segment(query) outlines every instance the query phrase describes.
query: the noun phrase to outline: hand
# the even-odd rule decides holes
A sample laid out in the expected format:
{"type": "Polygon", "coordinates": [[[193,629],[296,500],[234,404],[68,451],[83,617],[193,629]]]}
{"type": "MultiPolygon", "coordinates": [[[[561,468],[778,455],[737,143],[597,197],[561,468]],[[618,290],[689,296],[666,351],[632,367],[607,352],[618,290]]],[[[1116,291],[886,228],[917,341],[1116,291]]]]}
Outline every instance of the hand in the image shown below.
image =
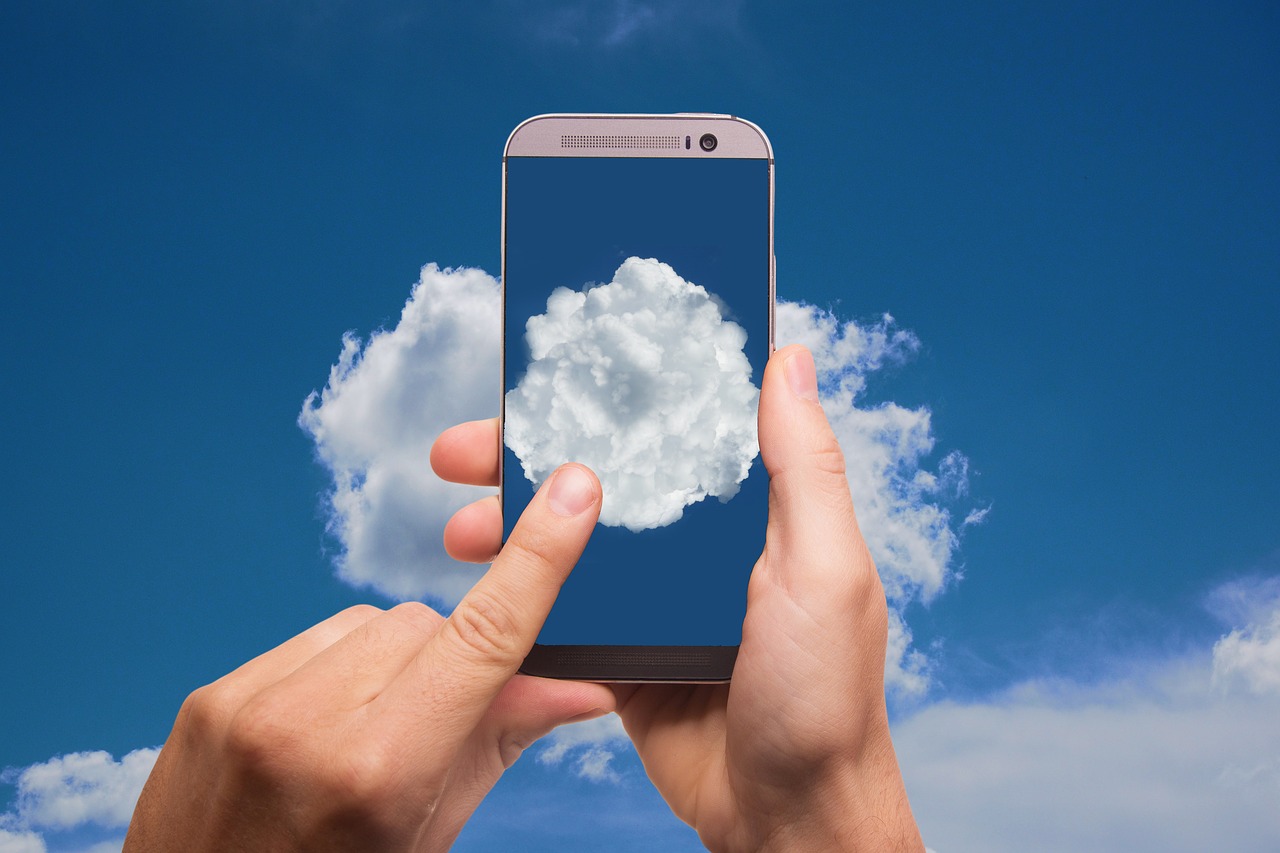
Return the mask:
{"type": "Polygon", "coordinates": [[[559,724],[613,711],[614,695],[604,686],[514,675],[533,643],[565,577],[579,557],[599,514],[600,488],[594,474],[581,466],[567,465],[552,476],[529,505],[493,565],[446,620],[422,603],[403,604],[386,611],[362,605],[338,613],[188,697],[139,799],[124,847],[127,851],[328,850],[446,850],[481,799],[526,746],[559,724]]]}
{"type": "MultiPolygon", "coordinates": [[[[856,522],[840,449],[819,404],[813,358],[803,347],[793,346],[776,352],[767,364],[760,397],[759,432],[762,458],[771,478],[766,545],[751,575],[743,637],[731,685],[615,685],[619,712],[652,781],[676,815],[696,829],[705,845],[713,851],[923,851],[890,740],[883,682],[887,621],[885,594],[856,522]]],[[[463,423],[441,435],[432,453],[438,471],[446,457],[460,482],[497,484],[497,421],[463,423]]],[[[446,548],[458,558],[480,560],[496,550],[502,535],[497,499],[488,498],[457,513],[445,529],[446,548]]]]}

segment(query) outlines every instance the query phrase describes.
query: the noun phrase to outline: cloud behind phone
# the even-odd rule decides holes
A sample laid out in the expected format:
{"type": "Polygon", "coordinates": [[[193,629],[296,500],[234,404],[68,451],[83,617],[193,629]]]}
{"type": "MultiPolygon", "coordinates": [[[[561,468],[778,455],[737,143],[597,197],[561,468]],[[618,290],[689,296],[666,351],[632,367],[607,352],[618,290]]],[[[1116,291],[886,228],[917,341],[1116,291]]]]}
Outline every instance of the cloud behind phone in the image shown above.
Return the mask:
{"type": "Polygon", "coordinates": [[[885,367],[904,363],[916,354],[921,344],[913,332],[899,328],[888,313],[871,324],[843,321],[831,312],[806,303],[780,301],[775,309],[777,346],[802,343],[814,354],[822,404],[845,456],[849,485],[864,536],[875,559],[891,606],[885,675],[888,688],[900,698],[920,697],[929,689],[929,659],[912,646],[912,632],[901,614],[913,600],[932,601],[954,576],[954,559],[963,527],[983,522],[990,507],[973,508],[957,524],[949,507],[968,493],[968,459],[956,450],[945,455],[932,468],[927,464],[935,445],[929,408],[908,408],[891,402],[869,405],[863,401],[868,376],[885,367]]]}
{"type": "MultiPolygon", "coordinates": [[[[330,473],[332,485],[324,497],[324,513],[336,546],[332,555],[339,576],[351,584],[375,589],[394,600],[423,599],[448,611],[484,569],[453,561],[440,542],[444,525],[454,510],[494,490],[444,483],[429,469],[429,449],[436,436],[453,423],[496,415],[500,381],[500,284],[481,269],[424,267],[394,327],[378,330],[364,338],[348,332],[325,387],[307,397],[298,421],[315,442],[317,457],[330,473]]],[[[892,404],[868,405],[864,399],[867,378],[884,367],[909,360],[919,348],[918,340],[887,316],[861,324],[804,303],[778,301],[777,343],[805,343],[815,354],[823,403],[847,457],[850,485],[863,527],[891,601],[886,683],[893,695],[910,699],[925,694],[930,684],[929,658],[913,645],[909,626],[901,615],[913,601],[931,601],[953,579],[960,534],[968,517],[983,517],[983,510],[953,517],[951,507],[967,503],[968,461],[957,451],[936,460],[930,410],[892,404]]]]}
{"type": "Polygon", "coordinates": [[[587,464],[600,478],[603,495],[600,523],[638,531],[670,525],[681,518],[686,507],[712,496],[728,502],[736,495],[757,454],[756,409],[759,394],[744,349],[748,336],[741,326],[723,316],[718,302],[705,288],[685,280],[672,267],[657,260],[629,257],[617,268],[610,282],[578,290],[558,286],[547,300],[546,312],[528,319],[525,338],[532,361],[506,398],[506,443],[521,461],[525,476],[537,487],[566,460],[587,464]]]}
{"type": "Polygon", "coordinates": [[[376,330],[365,340],[348,331],[325,388],[306,397],[298,423],[314,440],[317,457],[331,475],[332,487],[325,497],[327,528],[339,544],[333,558],[340,577],[354,585],[371,587],[396,600],[425,598],[450,607],[458,601],[483,570],[451,559],[442,548],[442,529],[454,510],[493,491],[443,482],[429,466],[430,446],[442,430],[462,421],[495,416],[498,404],[501,294],[498,282],[481,269],[442,268],[433,263],[423,267],[394,328],[376,330]]]}

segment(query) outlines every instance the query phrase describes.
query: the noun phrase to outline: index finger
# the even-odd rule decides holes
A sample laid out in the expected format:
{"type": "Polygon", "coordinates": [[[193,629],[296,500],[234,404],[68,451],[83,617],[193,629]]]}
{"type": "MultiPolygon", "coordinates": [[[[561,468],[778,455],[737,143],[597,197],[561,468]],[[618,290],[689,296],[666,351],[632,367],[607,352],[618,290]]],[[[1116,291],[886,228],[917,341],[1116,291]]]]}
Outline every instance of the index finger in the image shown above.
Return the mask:
{"type": "Polygon", "coordinates": [[[404,709],[418,719],[430,718],[434,744],[459,743],[468,736],[505,684],[514,675],[531,648],[563,584],[585,547],[600,512],[601,488],[596,476],[586,467],[573,462],[558,469],[535,494],[488,571],[465,596],[439,630],[377,700],[391,709],[404,709]]]}
{"type": "Polygon", "coordinates": [[[497,486],[499,481],[498,468],[500,448],[499,423],[497,417],[467,422],[453,426],[441,433],[434,442],[430,454],[430,463],[436,474],[447,481],[480,486],[497,486]]]}

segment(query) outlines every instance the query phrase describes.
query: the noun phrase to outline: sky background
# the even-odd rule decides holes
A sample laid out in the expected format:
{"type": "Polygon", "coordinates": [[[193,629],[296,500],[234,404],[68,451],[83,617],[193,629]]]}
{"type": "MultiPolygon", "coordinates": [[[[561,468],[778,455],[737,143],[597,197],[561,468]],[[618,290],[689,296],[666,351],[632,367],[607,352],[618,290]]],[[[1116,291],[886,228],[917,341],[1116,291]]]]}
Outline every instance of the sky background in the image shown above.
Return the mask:
{"type": "MultiPolygon", "coordinates": [[[[308,394],[325,388],[346,334],[395,327],[424,264],[499,270],[500,155],[509,131],[525,116],[554,111],[734,113],[765,128],[776,154],[778,293],[872,328],[885,311],[920,344],[868,374],[862,404],[889,402],[931,414],[930,471],[953,451],[967,459],[967,490],[950,509],[958,541],[938,590],[902,599],[925,686],[895,704],[895,738],[927,845],[936,850],[1272,850],[1280,845],[1280,581],[1280,382],[1280,7],[1263,3],[803,4],[484,0],[466,4],[303,2],[17,2],[0,6],[0,272],[5,300],[0,440],[5,448],[0,700],[0,850],[79,850],[120,837],[125,816],[104,804],[89,821],[38,809],[38,791],[22,788],[22,769],[93,749],[115,757],[161,744],[184,695],[348,604],[392,599],[335,573],[343,549],[324,529],[331,477],[297,418],[308,394]]],[[[510,771],[461,838],[458,850],[545,849],[697,849],[695,836],[667,814],[633,757],[603,730],[563,736],[510,771]]]]}

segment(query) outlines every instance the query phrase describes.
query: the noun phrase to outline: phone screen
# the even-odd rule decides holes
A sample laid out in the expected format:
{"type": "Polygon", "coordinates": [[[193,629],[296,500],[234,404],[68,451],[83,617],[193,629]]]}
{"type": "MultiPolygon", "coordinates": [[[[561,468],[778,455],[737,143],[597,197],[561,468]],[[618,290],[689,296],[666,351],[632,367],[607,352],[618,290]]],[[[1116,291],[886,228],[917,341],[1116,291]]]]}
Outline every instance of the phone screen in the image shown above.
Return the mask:
{"type": "Polygon", "coordinates": [[[562,462],[579,461],[596,471],[604,490],[600,522],[538,637],[541,645],[732,646],[740,644],[748,578],[764,542],[768,484],[756,442],[757,392],[769,352],[770,290],[770,166],[764,158],[508,157],[505,207],[503,505],[504,541],[539,484],[562,462]]]}

